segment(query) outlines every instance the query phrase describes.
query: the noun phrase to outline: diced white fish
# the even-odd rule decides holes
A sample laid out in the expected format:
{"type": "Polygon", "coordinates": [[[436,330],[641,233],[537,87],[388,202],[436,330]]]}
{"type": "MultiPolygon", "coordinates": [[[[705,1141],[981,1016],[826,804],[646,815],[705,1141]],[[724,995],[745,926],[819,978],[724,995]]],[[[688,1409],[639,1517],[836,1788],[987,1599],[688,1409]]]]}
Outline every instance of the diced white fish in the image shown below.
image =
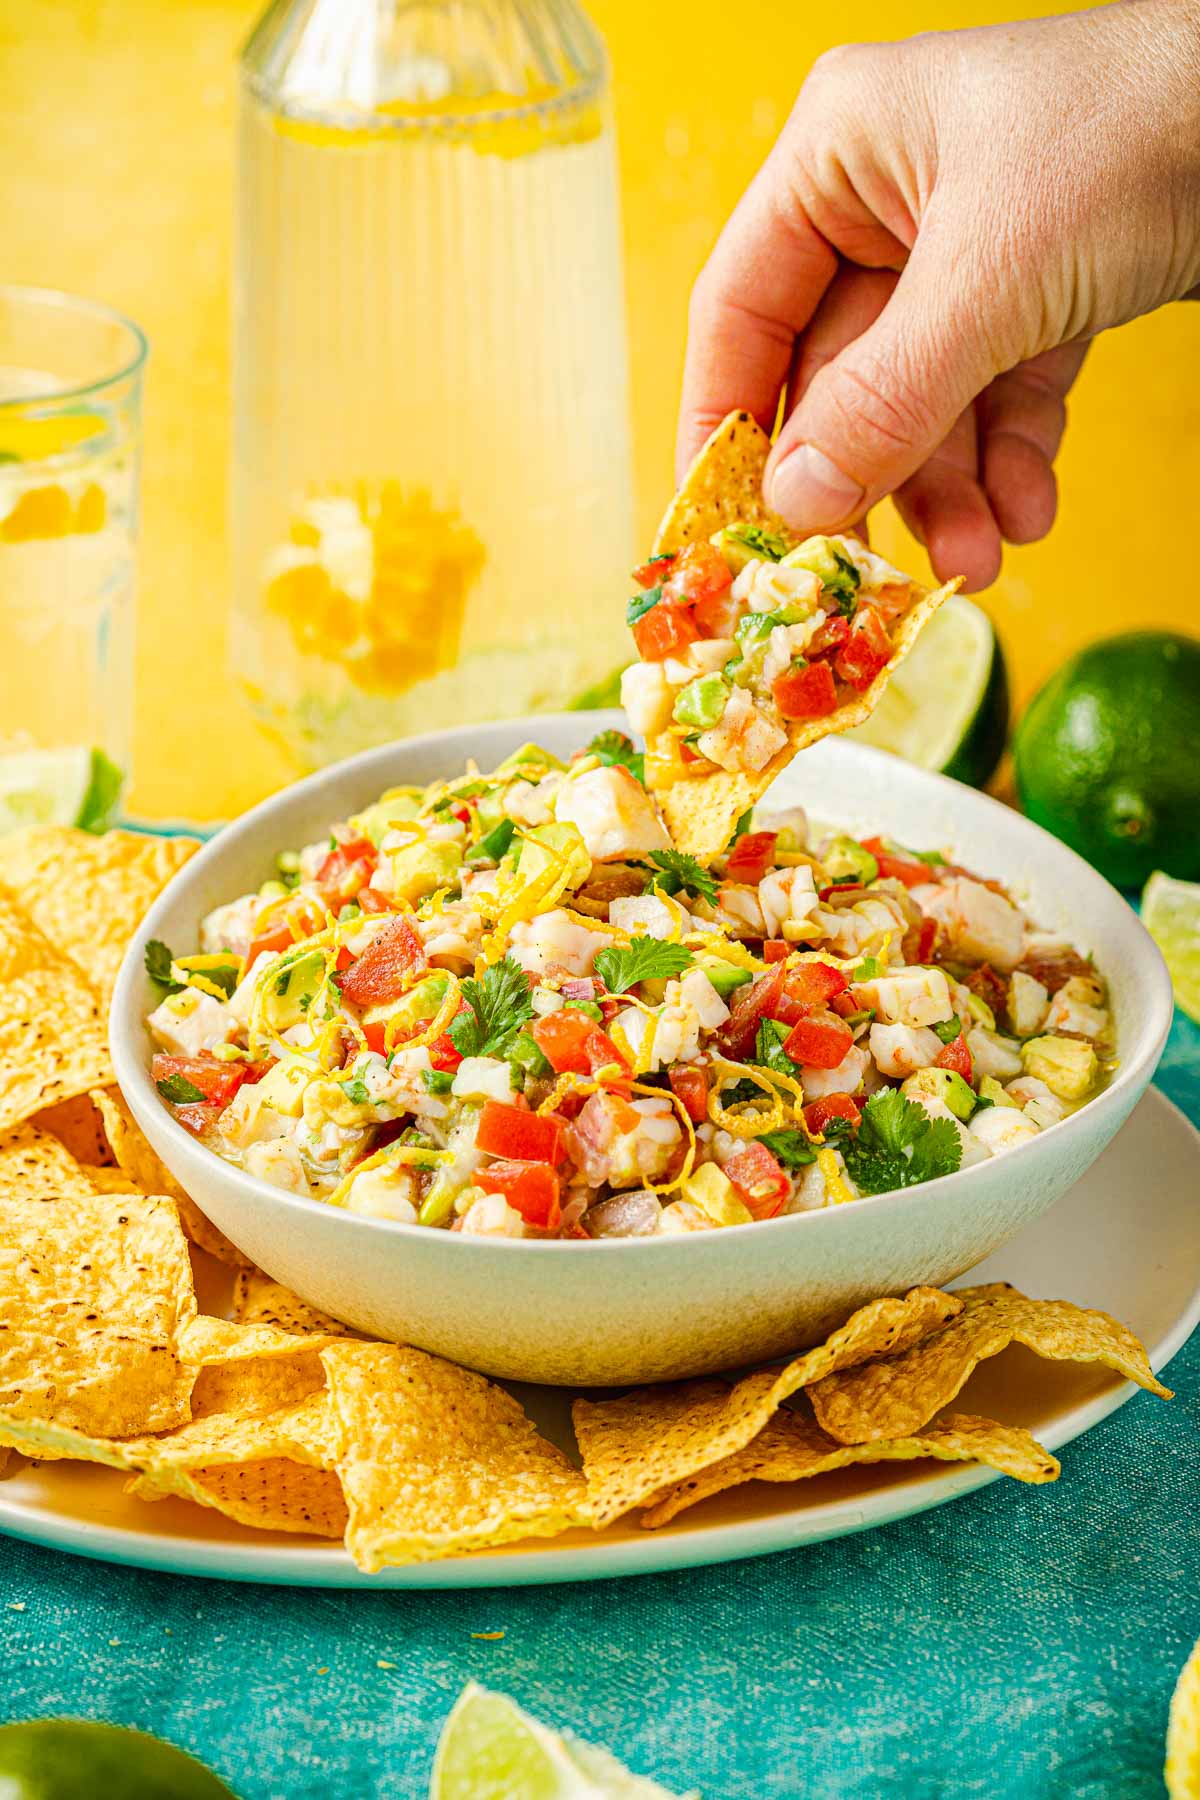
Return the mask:
{"type": "Polygon", "coordinates": [[[627,715],[632,730],[647,738],[658,735],[670,725],[675,694],[659,662],[635,662],[624,670],[621,679],[621,704],[627,715]]]}
{"type": "Polygon", "coordinates": [[[556,818],[576,826],[593,861],[644,855],[669,848],[669,840],[649,794],[628,770],[616,764],[610,767],[598,767],[563,783],[557,797],[556,818]]]}
{"type": "Polygon", "coordinates": [[[939,922],[947,934],[952,960],[975,964],[987,963],[1005,975],[1012,970],[1023,954],[1025,923],[1022,913],[1010,901],[969,877],[957,877],[940,884],[923,885],[911,892],[925,913],[939,922]]]}
{"type": "Polygon", "coordinates": [[[594,958],[598,951],[612,944],[609,934],[592,931],[575,923],[563,909],[553,909],[528,921],[517,921],[510,934],[510,953],[526,972],[541,977],[554,965],[561,965],[573,975],[581,976],[591,973],[594,958]]]}
{"type": "Polygon", "coordinates": [[[906,967],[855,985],[855,995],[863,1006],[874,1009],[880,1021],[918,1027],[929,1026],[949,1020],[954,1012],[948,981],[942,970],[922,967],[906,967]]]}
{"type": "Polygon", "coordinates": [[[227,1042],[236,1032],[238,1021],[231,1013],[228,1003],[194,988],[185,988],[163,1000],[148,1016],[147,1025],[156,1043],[174,1055],[193,1057],[227,1042]]]}

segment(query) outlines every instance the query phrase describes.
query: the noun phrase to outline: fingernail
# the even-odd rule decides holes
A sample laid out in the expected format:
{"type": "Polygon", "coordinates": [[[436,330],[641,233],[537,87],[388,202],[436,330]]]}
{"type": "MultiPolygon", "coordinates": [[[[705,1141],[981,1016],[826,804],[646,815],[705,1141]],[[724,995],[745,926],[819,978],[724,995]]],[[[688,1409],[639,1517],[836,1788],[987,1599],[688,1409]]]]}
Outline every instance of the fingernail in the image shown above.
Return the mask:
{"type": "Polygon", "coordinates": [[[770,500],[772,507],[798,528],[831,527],[852,516],[864,499],[864,489],[840,469],[820,450],[811,444],[802,444],[785,456],[775,470],[771,481],[770,500]]]}

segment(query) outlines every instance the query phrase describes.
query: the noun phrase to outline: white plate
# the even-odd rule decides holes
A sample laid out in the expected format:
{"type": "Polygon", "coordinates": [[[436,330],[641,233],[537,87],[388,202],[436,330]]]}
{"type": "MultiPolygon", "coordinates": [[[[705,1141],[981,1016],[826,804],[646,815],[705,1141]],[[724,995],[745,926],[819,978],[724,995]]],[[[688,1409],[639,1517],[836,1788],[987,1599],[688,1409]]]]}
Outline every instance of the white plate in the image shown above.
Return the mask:
{"type": "MultiPolygon", "coordinates": [[[[377,1588],[485,1587],[612,1577],[702,1565],[771,1552],[878,1526],[960,1497],[997,1478],[989,1469],[928,1464],[858,1467],[792,1485],[754,1483],[706,1501],[653,1534],[629,1522],[598,1535],[584,1531],[445,1561],[360,1574],[343,1551],[323,1541],[251,1531],[183,1501],[144,1503],[125,1495],[119,1472],[67,1463],[24,1465],[0,1485],[0,1532],[86,1556],[191,1575],[298,1585],[377,1588]]],[[[1150,1089],[1117,1139],[1077,1186],[1034,1224],[971,1273],[970,1281],[1006,1279],[1033,1296],[1061,1296],[1110,1311],[1140,1334],[1157,1370],[1176,1353],[1200,1320],[1200,1239],[1194,1225],[1200,1136],[1162,1094],[1150,1089]]],[[[1046,1447],[1057,1450],[1139,1392],[1098,1366],[1044,1363],[1022,1349],[1013,1349],[981,1366],[961,1394],[960,1409],[1027,1426],[1046,1447]]],[[[543,1389],[521,1389],[521,1398],[549,1436],[562,1438],[567,1427],[569,1394],[543,1389]]]]}

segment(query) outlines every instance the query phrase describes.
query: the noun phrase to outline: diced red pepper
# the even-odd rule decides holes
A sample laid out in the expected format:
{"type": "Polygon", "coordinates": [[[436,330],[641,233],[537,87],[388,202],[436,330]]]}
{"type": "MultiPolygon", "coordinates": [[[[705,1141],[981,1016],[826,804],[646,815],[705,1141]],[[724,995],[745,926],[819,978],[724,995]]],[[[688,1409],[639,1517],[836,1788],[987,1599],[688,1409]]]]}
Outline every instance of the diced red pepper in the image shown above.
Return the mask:
{"type": "Polygon", "coordinates": [[[762,1018],[774,1016],[775,1006],[782,992],[785,969],[778,963],[770,972],[736,989],[730,1000],[730,1018],[719,1029],[717,1041],[722,1053],[734,1060],[744,1060],[754,1047],[759,1023],[762,1018]]]}
{"type": "Polygon", "coordinates": [[[680,741],[679,748],[681,760],[685,763],[703,762],[705,758],[691,747],[686,741],[680,741]]]}
{"type": "Polygon", "coordinates": [[[431,1067],[442,1072],[455,1072],[465,1059],[454,1044],[448,1032],[444,1032],[428,1046],[431,1067]]]}
{"type": "Polygon", "coordinates": [[[429,964],[423,943],[407,915],[400,915],[378,932],[347,974],[341,985],[342,996],[355,1005],[374,1005],[398,998],[429,964]]]}
{"type": "Polygon", "coordinates": [[[801,1066],[833,1070],[840,1065],[853,1045],[853,1034],[846,1022],[825,1007],[801,1019],[795,1024],[784,1045],[785,1054],[801,1066]]]}
{"type": "Polygon", "coordinates": [[[726,593],[732,584],[733,577],[724,557],[714,546],[702,541],[689,544],[678,555],[663,585],[663,598],[665,602],[695,606],[714,601],[726,593]]]}
{"type": "Polygon", "coordinates": [[[246,952],[245,965],[248,970],[260,955],[265,954],[278,955],[296,941],[289,926],[284,922],[253,938],[246,952]]]}
{"type": "Polygon", "coordinates": [[[727,858],[726,867],[726,880],[756,886],[773,866],[778,833],[774,832],[745,832],[736,841],[727,858]]]}
{"type": "Polygon", "coordinates": [[[368,885],[360,890],[357,896],[357,903],[364,914],[377,915],[394,910],[391,900],[372,886],[368,885]]]}
{"type": "MultiPolygon", "coordinates": [[[[200,1093],[204,1101],[220,1109],[227,1105],[247,1077],[247,1065],[239,1061],[223,1061],[206,1054],[190,1057],[156,1052],[151,1061],[151,1076],[156,1084],[177,1077],[189,1083],[200,1093]]],[[[198,1101],[175,1103],[182,1105],[200,1105],[198,1101]]]]}
{"type": "Polygon", "coordinates": [[[559,1176],[548,1163],[508,1160],[496,1162],[477,1171],[472,1179],[484,1192],[500,1192],[527,1223],[543,1229],[553,1229],[558,1225],[561,1215],[559,1176]]]}
{"type": "Polygon", "coordinates": [[[371,1051],[376,1054],[382,1055],[386,1054],[386,1021],[376,1021],[370,1022],[364,1021],[362,1027],[367,1047],[371,1051]]]}
{"type": "Polygon", "coordinates": [[[756,1220],[769,1219],[777,1214],[791,1194],[791,1181],[776,1157],[760,1141],[753,1141],[724,1164],[724,1172],[737,1191],[744,1204],[756,1220]]]}
{"type": "Polygon", "coordinates": [[[919,924],[911,927],[905,932],[902,942],[902,959],[907,964],[924,964],[933,960],[938,934],[938,922],[932,918],[923,918],[919,924]]]}
{"type": "Polygon", "coordinates": [[[633,570],[633,579],[644,589],[649,589],[664,582],[670,573],[677,557],[672,553],[650,559],[633,570]]]}
{"type": "Polygon", "coordinates": [[[707,1119],[708,1087],[707,1080],[702,1070],[692,1065],[677,1065],[668,1069],[668,1078],[672,1091],[682,1104],[690,1120],[696,1124],[702,1123],[707,1119]]]}
{"type": "Polygon", "coordinates": [[[340,973],[349,968],[356,959],[346,944],[339,946],[335,963],[335,970],[340,973]]]}
{"type": "Polygon", "coordinates": [[[864,606],[858,610],[849,638],[837,655],[835,666],[838,676],[858,691],[864,691],[891,659],[893,648],[880,615],[870,607],[864,606]]]}
{"type": "Polygon", "coordinates": [[[700,634],[688,609],[670,604],[664,599],[641,617],[632,628],[639,655],[645,661],[661,661],[677,655],[699,640],[700,634]]]}
{"type": "Polygon", "coordinates": [[[769,964],[784,961],[794,947],[785,939],[765,939],[762,944],[762,959],[769,964]]]}
{"type": "Polygon", "coordinates": [[[476,1148],[488,1154],[514,1161],[556,1163],[559,1153],[561,1123],[551,1115],[541,1116],[524,1107],[487,1100],[482,1108],[476,1138],[476,1148]]]}
{"type": "Polygon", "coordinates": [[[826,617],[810,641],[805,654],[811,659],[826,654],[838,652],[847,642],[851,633],[851,627],[849,621],[841,615],[832,615],[826,617]]]}
{"type": "Polygon", "coordinates": [[[918,859],[904,856],[888,850],[881,838],[875,837],[862,840],[862,845],[875,859],[878,864],[880,877],[900,880],[908,888],[930,883],[931,874],[929,866],[918,859]]]}
{"type": "Polygon", "coordinates": [[[772,681],[772,693],[783,717],[796,722],[823,717],[835,710],[837,703],[836,687],[830,667],[824,662],[810,662],[802,666],[792,666],[772,681]]]}
{"type": "MultiPolygon", "coordinates": [[[[822,1004],[847,990],[849,983],[844,972],[823,961],[801,961],[787,971],[784,984],[784,996],[798,1008],[806,1010],[822,1004]]],[[[784,1018],[782,1022],[795,1022],[784,1018]]]]}
{"type": "Polygon", "coordinates": [[[969,1084],[973,1084],[973,1060],[967,1044],[965,1032],[960,1030],[959,1035],[943,1046],[935,1058],[934,1067],[950,1070],[958,1074],[969,1084]]]}
{"type": "Polygon", "coordinates": [[[861,1119],[861,1110],[853,1097],[847,1094],[833,1094],[815,1101],[803,1108],[804,1118],[810,1132],[815,1135],[823,1133],[828,1121],[835,1118],[847,1120],[852,1126],[857,1127],[861,1119]]]}
{"type": "Polygon", "coordinates": [[[377,866],[378,856],[374,845],[366,838],[353,838],[344,843],[338,843],[326,856],[317,872],[316,883],[330,909],[335,911],[340,904],[354,900],[361,889],[369,884],[377,866]]]}
{"type": "Polygon", "coordinates": [[[530,1034],[557,1073],[597,1074],[601,1069],[615,1065],[625,1076],[630,1073],[628,1064],[611,1038],[585,1014],[576,1009],[565,1008],[533,1022],[529,1028],[530,1034]]]}

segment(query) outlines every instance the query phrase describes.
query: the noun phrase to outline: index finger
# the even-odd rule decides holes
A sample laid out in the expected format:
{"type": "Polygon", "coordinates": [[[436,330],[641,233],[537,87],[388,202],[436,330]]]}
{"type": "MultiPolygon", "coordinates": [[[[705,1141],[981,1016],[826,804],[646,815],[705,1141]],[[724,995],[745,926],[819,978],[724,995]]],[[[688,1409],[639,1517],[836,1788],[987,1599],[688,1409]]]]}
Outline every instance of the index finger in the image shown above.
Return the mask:
{"type": "Polygon", "coordinates": [[[773,153],[763,165],[731,216],[694,287],[689,308],[688,342],[677,439],[677,477],[681,482],[692,459],[717,424],[732,410],[748,410],[768,432],[773,428],[779,395],[788,375],[797,336],[807,325],[839,265],[836,253],[808,218],[786,179],[781,182],[773,153]]]}

